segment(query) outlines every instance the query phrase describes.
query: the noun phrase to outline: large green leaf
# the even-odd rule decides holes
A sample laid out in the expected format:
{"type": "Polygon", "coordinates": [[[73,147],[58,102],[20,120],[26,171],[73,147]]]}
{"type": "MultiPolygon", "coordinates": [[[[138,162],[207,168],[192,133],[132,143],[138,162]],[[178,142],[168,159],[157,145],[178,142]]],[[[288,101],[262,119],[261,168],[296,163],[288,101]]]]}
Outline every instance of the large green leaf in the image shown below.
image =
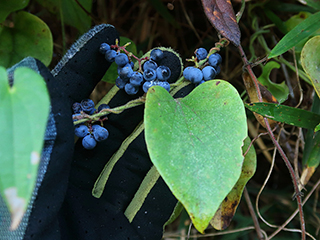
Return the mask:
{"type": "Polygon", "coordinates": [[[286,34],[272,50],[268,57],[273,58],[278,56],[282,54],[298,44],[300,42],[310,36],[316,31],[320,28],[320,12],[317,12],[303,21],[286,34]]]}
{"type": "Polygon", "coordinates": [[[30,0],[11,0],[9,1],[0,1],[0,23],[4,21],[10,13],[24,8],[28,5],[29,1],[30,0]]]}
{"type": "Polygon", "coordinates": [[[284,102],[287,99],[289,94],[289,90],[285,82],[283,82],[279,84],[272,82],[269,78],[269,76],[271,72],[274,68],[280,68],[280,64],[274,61],[270,61],[264,66],[263,67],[262,73],[259,77],[258,79],[260,83],[266,87],[277,100],[280,103],[284,102]]]}
{"type": "Polygon", "coordinates": [[[275,121],[281,122],[299,127],[310,129],[314,129],[320,121],[320,115],[305,110],[277,104],[271,103],[266,103],[262,102],[260,103],[251,103],[245,105],[248,109],[265,117],[272,119],[275,121]]]}
{"type": "Polygon", "coordinates": [[[204,83],[197,87],[187,96],[181,99],[175,99],[164,89],[158,86],[152,87],[147,93],[144,119],[145,123],[145,134],[148,151],[152,161],[162,177],[173,193],[184,206],[188,212],[196,228],[203,233],[223,200],[234,186],[240,176],[243,159],[241,147],[247,134],[247,128],[246,117],[242,101],[235,88],[227,82],[222,80],[213,80],[204,83]]]}
{"type": "Polygon", "coordinates": [[[73,0],[58,0],[60,1],[52,0],[37,0],[40,4],[55,14],[58,14],[58,16],[63,22],[76,28],[79,30],[80,34],[82,34],[89,30],[91,26],[91,17],[83,9],[90,13],[92,6],[92,0],[78,0],[79,4],[73,0]]]}
{"type": "Polygon", "coordinates": [[[47,25],[39,18],[29,13],[22,11],[16,14],[15,14],[13,19],[14,25],[13,27],[0,26],[0,65],[6,67],[10,67],[24,58],[28,56],[31,56],[40,60],[47,66],[50,64],[52,58],[53,48],[53,42],[51,32],[47,25]]]}
{"type": "Polygon", "coordinates": [[[303,48],[301,54],[301,63],[305,72],[307,73],[310,78],[315,90],[319,97],[320,95],[320,53],[320,36],[315,36],[308,41],[303,48]]]}
{"type": "MultiPolygon", "coordinates": [[[[255,172],[256,168],[256,154],[253,144],[246,155],[243,163],[242,170],[240,177],[237,182],[227,196],[222,202],[210,223],[214,228],[218,230],[222,230],[226,229],[229,225],[233,217],[240,202],[241,198],[244,188],[249,180],[251,179],[255,172]]],[[[244,142],[244,146],[242,148],[244,154],[250,145],[251,141],[249,137],[247,137],[244,142]]]]}
{"type": "Polygon", "coordinates": [[[11,229],[17,228],[29,202],[35,184],[40,157],[49,109],[49,95],[46,88],[46,85],[42,77],[31,69],[23,67],[17,69],[14,73],[14,84],[11,88],[8,82],[6,70],[0,66],[0,144],[1,148],[0,155],[0,192],[8,207],[12,217],[11,229]]]}

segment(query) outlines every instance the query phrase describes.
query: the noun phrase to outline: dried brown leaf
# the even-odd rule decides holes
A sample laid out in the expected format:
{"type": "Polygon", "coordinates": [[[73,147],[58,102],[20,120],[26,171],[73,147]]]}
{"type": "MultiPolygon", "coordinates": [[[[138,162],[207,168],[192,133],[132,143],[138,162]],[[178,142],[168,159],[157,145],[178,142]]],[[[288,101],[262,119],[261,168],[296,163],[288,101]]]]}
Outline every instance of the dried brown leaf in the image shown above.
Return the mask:
{"type": "Polygon", "coordinates": [[[211,23],[216,29],[219,33],[230,41],[236,46],[240,46],[240,35],[241,37],[240,31],[232,5],[230,0],[201,0],[206,15],[211,23]]]}

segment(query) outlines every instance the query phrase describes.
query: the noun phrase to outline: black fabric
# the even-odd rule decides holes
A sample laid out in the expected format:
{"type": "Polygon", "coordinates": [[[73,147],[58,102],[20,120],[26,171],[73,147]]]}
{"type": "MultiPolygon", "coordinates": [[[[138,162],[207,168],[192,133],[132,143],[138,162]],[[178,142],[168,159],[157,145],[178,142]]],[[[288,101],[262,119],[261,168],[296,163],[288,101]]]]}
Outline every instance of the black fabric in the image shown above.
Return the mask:
{"type": "MultiPolygon", "coordinates": [[[[57,136],[46,175],[41,186],[32,211],[24,239],[58,240],[71,239],[86,239],[126,240],[145,239],[156,240],[162,237],[163,226],[170,216],[175,206],[177,201],[161,178],[159,178],[156,184],[147,197],[131,224],[125,216],[124,212],[152,165],[147,152],[143,131],[130,145],[127,150],[115,166],[106,185],[105,191],[99,199],[92,196],[92,188],[99,175],[107,162],[143,118],[143,106],[129,109],[120,114],[110,114],[104,124],[110,134],[108,140],[98,143],[93,150],[85,150],[79,140],[74,147],[74,129],[72,121],[72,104],[88,97],[97,83],[102,77],[110,65],[99,51],[100,44],[104,42],[113,43],[118,36],[114,28],[108,27],[95,34],[80,50],[61,67],[54,77],[41,62],[37,62],[40,72],[46,80],[50,94],[52,107],[57,130],[57,136]]],[[[173,53],[165,52],[165,57],[160,64],[169,66],[176,80],[180,75],[181,64],[178,58],[173,53]]],[[[138,97],[128,95],[121,89],[110,102],[111,107],[122,105],[138,97]]],[[[191,91],[193,87],[188,87],[175,95],[179,97],[184,96],[191,91]]]]}

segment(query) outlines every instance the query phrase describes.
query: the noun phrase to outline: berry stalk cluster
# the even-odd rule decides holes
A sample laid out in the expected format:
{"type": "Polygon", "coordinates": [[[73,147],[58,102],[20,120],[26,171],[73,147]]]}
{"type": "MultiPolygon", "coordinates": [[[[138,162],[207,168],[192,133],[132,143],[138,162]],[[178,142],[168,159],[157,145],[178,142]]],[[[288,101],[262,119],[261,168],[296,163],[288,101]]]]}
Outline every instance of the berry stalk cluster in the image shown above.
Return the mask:
{"type": "Polygon", "coordinates": [[[168,91],[170,91],[170,85],[167,80],[171,77],[171,70],[166,66],[158,66],[157,62],[163,58],[163,51],[159,49],[153,49],[150,54],[150,58],[144,58],[140,59],[125,50],[126,45],[121,47],[117,45],[110,45],[106,43],[102,43],[100,47],[100,52],[105,55],[106,60],[110,62],[115,62],[118,66],[118,76],[116,80],[116,86],[120,89],[124,89],[125,92],[130,95],[136,95],[139,91],[141,87],[144,92],[147,92],[150,87],[156,85],[160,86],[164,88],[168,91]],[[131,60],[131,56],[138,60],[139,68],[134,72],[134,64],[131,60]],[[142,61],[144,61],[142,68],[141,66],[142,61]],[[123,49],[124,53],[119,52],[123,49]]]}
{"type": "MultiPolygon", "coordinates": [[[[76,125],[75,128],[75,135],[80,138],[82,138],[82,144],[85,149],[93,149],[97,144],[97,142],[103,141],[107,139],[109,135],[109,133],[107,129],[103,127],[99,124],[93,124],[92,121],[88,121],[88,122],[76,125]]],[[[94,102],[90,99],[83,99],[80,104],[77,102],[73,104],[73,109],[74,113],[72,117],[74,121],[79,120],[77,119],[82,119],[84,115],[91,115],[104,110],[102,109],[109,109],[110,107],[106,104],[101,104],[98,109],[94,109],[94,102]]],[[[106,118],[103,116],[98,122],[102,122],[106,118]]]]}

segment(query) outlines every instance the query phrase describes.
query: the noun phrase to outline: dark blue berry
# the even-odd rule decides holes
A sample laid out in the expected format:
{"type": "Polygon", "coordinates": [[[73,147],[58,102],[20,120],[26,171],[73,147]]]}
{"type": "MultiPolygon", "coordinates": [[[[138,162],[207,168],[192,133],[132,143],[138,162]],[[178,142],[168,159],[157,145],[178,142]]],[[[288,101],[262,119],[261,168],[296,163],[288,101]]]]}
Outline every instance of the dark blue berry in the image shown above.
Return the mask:
{"type": "Polygon", "coordinates": [[[156,84],[157,85],[162,87],[168,91],[169,93],[170,89],[170,84],[168,82],[164,81],[157,81],[156,84]]]}
{"type": "Polygon", "coordinates": [[[110,45],[106,43],[102,43],[100,46],[99,51],[103,54],[105,54],[109,49],[110,51],[110,45]]]}
{"type": "Polygon", "coordinates": [[[75,102],[72,107],[74,113],[80,113],[82,110],[81,104],[77,102],[75,102]]]}
{"type": "Polygon", "coordinates": [[[132,69],[134,69],[134,62],[131,61],[130,64],[132,69]]]}
{"type": "Polygon", "coordinates": [[[169,67],[165,66],[159,66],[156,70],[157,79],[161,81],[165,81],[169,79],[171,75],[171,71],[169,67]]]}
{"type": "Polygon", "coordinates": [[[143,76],[146,81],[151,81],[156,79],[157,75],[155,70],[150,68],[145,70],[144,71],[143,76]]]}
{"type": "Polygon", "coordinates": [[[221,54],[215,53],[211,55],[210,55],[208,59],[208,61],[209,65],[215,68],[220,64],[221,64],[222,60],[222,57],[219,55],[221,54]]]}
{"type": "Polygon", "coordinates": [[[124,88],[125,92],[129,95],[133,95],[137,93],[139,89],[139,87],[135,86],[134,87],[131,83],[127,83],[124,88]]]}
{"type": "Polygon", "coordinates": [[[221,70],[220,66],[218,66],[214,69],[216,70],[216,75],[218,75],[219,74],[221,70]]]}
{"type": "Polygon", "coordinates": [[[196,56],[198,60],[202,60],[206,58],[208,53],[206,49],[202,48],[198,48],[200,49],[197,49],[196,54],[196,56]]]}
{"type": "Polygon", "coordinates": [[[152,61],[153,60],[149,60],[145,62],[143,66],[143,69],[144,71],[148,69],[154,69],[154,70],[158,67],[156,62],[152,61]]]}
{"type": "Polygon", "coordinates": [[[105,56],[106,60],[110,62],[114,62],[116,55],[118,55],[118,53],[114,50],[107,50],[105,54],[105,56]]]}
{"type": "Polygon", "coordinates": [[[101,104],[100,106],[99,104],[98,111],[99,112],[104,109],[110,109],[110,106],[106,104],[101,104]]]}
{"type": "Polygon", "coordinates": [[[133,73],[130,78],[130,82],[132,85],[138,87],[136,86],[141,86],[141,85],[143,81],[143,76],[140,72],[136,72],[137,71],[133,72],[133,73]]]}
{"type": "Polygon", "coordinates": [[[95,110],[94,106],[94,102],[90,99],[85,99],[81,101],[81,106],[84,112],[89,113],[87,114],[92,114],[95,110]]]}
{"type": "Polygon", "coordinates": [[[118,77],[115,82],[116,85],[119,89],[123,89],[127,82],[127,81],[119,77],[118,77]]]}
{"type": "Polygon", "coordinates": [[[118,71],[119,77],[123,79],[128,81],[132,74],[133,74],[133,70],[130,64],[128,62],[124,67],[120,68],[118,68],[118,71]]]}
{"type": "Polygon", "coordinates": [[[77,125],[75,128],[75,135],[78,137],[82,138],[89,134],[89,130],[87,126],[85,125],[77,125]]]}
{"type": "Polygon", "coordinates": [[[109,134],[108,130],[103,127],[102,127],[99,125],[93,125],[92,128],[93,131],[92,131],[94,139],[99,142],[107,139],[109,135],[109,134]]]}
{"type": "Polygon", "coordinates": [[[82,140],[82,144],[84,148],[89,150],[94,148],[95,147],[97,143],[93,136],[90,134],[88,135],[86,135],[82,140]]]}
{"type": "Polygon", "coordinates": [[[150,54],[150,59],[154,61],[158,61],[162,59],[164,55],[162,50],[158,49],[153,49],[150,54]]]}
{"type": "Polygon", "coordinates": [[[183,76],[188,80],[195,84],[199,84],[203,78],[203,74],[201,70],[197,68],[193,67],[189,67],[185,68],[183,72],[183,76]]]}
{"type": "Polygon", "coordinates": [[[202,69],[203,77],[203,78],[205,81],[214,79],[215,78],[217,74],[215,68],[214,68],[211,66],[207,66],[202,69]]]}
{"type": "Polygon", "coordinates": [[[115,62],[118,66],[122,67],[126,65],[128,62],[129,64],[129,61],[128,56],[124,53],[120,53],[116,56],[115,57],[115,62]]]}
{"type": "Polygon", "coordinates": [[[146,93],[150,87],[155,86],[153,85],[157,85],[153,82],[155,81],[147,81],[149,82],[145,82],[143,85],[143,91],[146,93]]]}

